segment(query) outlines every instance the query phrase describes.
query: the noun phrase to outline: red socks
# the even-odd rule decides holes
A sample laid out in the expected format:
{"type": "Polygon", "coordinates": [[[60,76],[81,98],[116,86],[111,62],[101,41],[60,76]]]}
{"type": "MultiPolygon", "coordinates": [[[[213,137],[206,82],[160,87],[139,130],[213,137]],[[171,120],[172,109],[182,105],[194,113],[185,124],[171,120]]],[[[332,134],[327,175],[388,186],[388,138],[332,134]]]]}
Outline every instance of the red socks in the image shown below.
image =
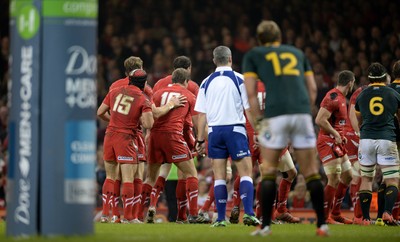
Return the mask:
{"type": "Polygon", "coordinates": [[[118,204],[119,204],[120,192],[120,187],[121,181],[119,180],[115,180],[114,185],[114,195],[112,203],[112,213],[113,217],[114,215],[119,217],[120,216],[118,204]]]}
{"type": "Polygon", "coordinates": [[[103,185],[102,191],[103,209],[103,215],[109,216],[109,208],[113,201],[114,187],[114,181],[110,179],[106,179],[103,185]]]}
{"type": "Polygon", "coordinates": [[[211,205],[214,201],[215,200],[214,193],[214,181],[213,181],[210,186],[208,196],[206,201],[201,209],[203,212],[211,210],[210,209],[211,205]]]}
{"type": "Polygon", "coordinates": [[[165,178],[160,176],[159,176],[151,192],[150,199],[150,207],[155,207],[158,201],[158,199],[161,193],[164,189],[165,182],[165,178]]]}
{"type": "Polygon", "coordinates": [[[327,184],[324,190],[324,208],[325,218],[328,218],[329,216],[330,209],[331,209],[335,194],[336,190],[335,188],[327,184]]]}
{"type": "Polygon", "coordinates": [[[186,221],[187,217],[186,215],[188,199],[187,201],[187,190],[186,185],[187,187],[187,181],[184,179],[179,179],[177,183],[176,189],[177,207],[178,211],[177,216],[178,220],[186,221]]]}
{"type": "Polygon", "coordinates": [[[340,211],[343,200],[347,190],[348,186],[341,182],[340,182],[336,190],[335,196],[334,198],[332,212],[330,212],[334,215],[340,215],[341,212],[340,211]]]}
{"type": "Polygon", "coordinates": [[[133,219],[137,219],[138,217],[138,213],[141,202],[141,198],[142,188],[143,183],[141,179],[137,178],[135,179],[134,180],[134,197],[133,204],[132,215],[133,219]]]}
{"type": "Polygon", "coordinates": [[[292,183],[284,179],[282,179],[279,185],[278,195],[277,204],[277,209],[279,213],[283,213],[287,211],[287,201],[291,186],[292,183]]]}
{"type": "Polygon", "coordinates": [[[187,197],[189,204],[189,214],[193,216],[195,216],[197,215],[198,197],[198,179],[195,177],[188,177],[187,180],[186,189],[188,197],[187,197]]]}
{"type": "Polygon", "coordinates": [[[148,205],[150,196],[152,189],[152,187],[148,184],[146,183],[142,185],[141,201],[140,204],[138,211],[138,218],[139,220],[143,220],[144,216],[144,209],[145,205],[148,205]]]}
{"type": "Polygon", "coordinates": [[[234,206],[238,206],[239,208],[241,201],[239,189],[240,187],[240,176],[236,176],[234,183],[234,187],[233,200],[233,204],[234,206]]]}
{"type": "Polygon", "coordinates": [[[124,182],[122,186],[122,195],[123,207],[124,219],[130,220],[134,219],[132,217],[132,211],[134,196],[134,187],[133,183],[128,182],[124,182]]]}

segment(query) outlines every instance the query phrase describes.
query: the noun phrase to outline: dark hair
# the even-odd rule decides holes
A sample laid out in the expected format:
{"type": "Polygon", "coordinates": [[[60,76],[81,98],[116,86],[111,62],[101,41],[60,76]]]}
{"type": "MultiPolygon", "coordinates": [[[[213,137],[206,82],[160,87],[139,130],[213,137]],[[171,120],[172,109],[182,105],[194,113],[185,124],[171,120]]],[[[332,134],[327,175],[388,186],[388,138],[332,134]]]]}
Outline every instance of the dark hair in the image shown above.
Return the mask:
{"type": "Polygon", "coordinates": [[[140,69],[135,69],[129,73],[129,85],[134,85],[143,90],[145,86],[147,79],[147,74],[144,70],[140,69]]]}
{"type": "Polygon", "coordinates": [[[386,68],[381,64],[377,62],[374,62],[369,66],[367,71],[368,73],[368,79],[370,83],[381,82],[386,82],[387,80],[387,76],[386,78],[387,73],[386,68]]]}
{"type": "Polygon", "coordinates": [[[187,69],[191,66],[191,61],[188,57],[184,56],[179,56],[175,58],[173,62],[173,66],[174,70],[178,68],[182,68],[187,69]]]}
{"type": "Polygon", "coordinates": [[[281,31],[278,25],[273,21],[271,21],[263,20],[257,27],[257,37],[259,42],[263,45],[267,43],[271,43],[279,41],[280,43],[281,39],[281,31]]]}
{"type": "Polygon", "coordinates": [[[395,62],[392,68],[392,74],[394,79],[400,79],[400,60],[399,60],[395,62]]]}
{"type": "Polygon", "coordinates": [[[178,83],[182,84],[186,82],[184,81],[187,81],[189,77],[189,74],[187,70],[183,68],[178,68],[174,70],[172,74],[172,83],[178,83]]]}
{"type": "Polygon", "coordinates": [[[337,81],[338,86],[345,86],[352,81],[356,80],[355,79],[354,73],[350,71],[346,70],[342,71],[341,71],[338,76],[338,83],[337,81]]]}

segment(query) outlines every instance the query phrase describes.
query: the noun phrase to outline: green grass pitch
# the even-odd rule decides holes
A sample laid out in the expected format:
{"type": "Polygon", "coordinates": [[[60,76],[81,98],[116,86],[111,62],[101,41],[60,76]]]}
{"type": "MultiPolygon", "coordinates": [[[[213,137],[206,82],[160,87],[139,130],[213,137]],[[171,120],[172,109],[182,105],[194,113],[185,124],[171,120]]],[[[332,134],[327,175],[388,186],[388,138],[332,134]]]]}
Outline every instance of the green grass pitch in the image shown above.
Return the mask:
{"type": "Polygon", "coordinates": [[[330,225],[331,236],[326,238],[320,238],[315,236],[315,225],[301,224],[295,225],[291,224],[273,225],[272,235],[265,237],[253,237],[248,234],[255,228],[242,225],[230,225],[224,228],[212,228],[208,225],[199,225],[166,223],[160,224],[95,224],[95,235],[89,236],[54,237],[50,238],[38,237],[23,239],[16,239],[5,236],[5,232],[6,226],[4,222],[0,222],[0,241],[44,241],[48,242],[67,241],[98,242],[108,241],[116,242],[120,241],[169,242],[190,242],[194,241],[205,242],[237,242],[265,241],[278,242],[310,242],[317,241],[354,242],[358,241],[365,242],[369,242],[400,241],[400,227],[389,227],[346,225],[330,225]]]}

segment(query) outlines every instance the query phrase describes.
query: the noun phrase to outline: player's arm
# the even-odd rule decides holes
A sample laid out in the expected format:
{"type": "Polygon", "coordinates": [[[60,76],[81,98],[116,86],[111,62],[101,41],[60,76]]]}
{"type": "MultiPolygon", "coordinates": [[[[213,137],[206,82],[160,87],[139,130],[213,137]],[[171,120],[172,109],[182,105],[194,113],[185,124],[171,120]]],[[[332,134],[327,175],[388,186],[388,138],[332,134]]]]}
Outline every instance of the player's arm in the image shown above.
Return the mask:
{"type": "Polygon", "coordinates": [[[107,122],[111,121],[110,120],[110,114],[108,112],[110,108],[109,107],[109,106],[103,103],[102,103],[98,109],[97,112],[97,116],[101,119],[107,122]]]}
{"type": "Polygon", "coordinates": [[[204,113],[198,113],[197,118],[197,126],[194,127],[197,127],[197,132],[196,149],[200,155],[205,153],[205,138],[206,131],[205,133],[206,127],[206,114],[204,113]]]}
{"type": "Polygon", "coordinates": [[[316,99],[317,95],[317,87],[313,73],[307,73],[305,74],[305,78],[307,89],[309,94],[310,104],[312,108],[315,104],[316,99]]]}
{"type": "Polygon", "coordinates": [[[260,105],[257,96],[258,92],[257,91],[257,78],[253,76],[246,76],[245,74],[244,80],[245,86],[247,94],[248,101],[250,106],[250,109],[246,109],[245,111],[248,119],[254,130],[258,131],[258,123],[263,117],[263,115],[260,109],[260,105]]]}
{"type": "Polygon", "coordinates": [[[359,134],[360,130],[359,128],[358,121],[356,114],[355,105],[353,104],[351,104],[349,108],[349,115],[350,123],[352,127],[356,134],[359,134]]]}
{"type": "Polygon", "coordinates": [[[185,96],[181,95],[178,97],[174,96],[170,99],[171,100],[164,105],[159,107],[156,107],[154,103],[152,105],[152,110],[154,118],[158,118],[166,114],[171,110],[178,107],[183,106],[184,106],[187,101],[185,96]]]}
{"type": "Polygon", "coordinates": [[[141,118],[141,123],[143,128],[147,129],[151,129],[153,125],[154,122],[153,113],[149,111],[150,112],[146,112],[142,113],[141,118]]]}
{"type": "Polygon", "coordinates": [[[334,129],[329,122],[329,118],[331,117],[331,112],[329,112],[326,108],[322,107],[321,107],[317,114],[315,121],[318,126],[326,132],[334,136],[335,137],[335,141],[337,144],[341,144],[342,142],[341,136],[340,136],[339,132],[334,129]]]}

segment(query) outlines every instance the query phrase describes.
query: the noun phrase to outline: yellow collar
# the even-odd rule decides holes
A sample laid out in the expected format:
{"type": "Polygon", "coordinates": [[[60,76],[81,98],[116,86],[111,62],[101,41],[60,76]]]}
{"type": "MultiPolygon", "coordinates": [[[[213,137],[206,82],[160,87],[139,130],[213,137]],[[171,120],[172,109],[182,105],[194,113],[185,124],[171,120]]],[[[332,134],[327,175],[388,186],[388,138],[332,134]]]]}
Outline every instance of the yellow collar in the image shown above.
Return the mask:
{"type": "Polygon", "coordinates": [[[281,43],[278,41],[274,42],[264,44],[265,47],[273,46],[276,47],[280,45],[281,43]]]}
{"type": "Polygon", "coordinates": [[[372,83],[367,86],[387,86],[383,83],[372,83]]]}

